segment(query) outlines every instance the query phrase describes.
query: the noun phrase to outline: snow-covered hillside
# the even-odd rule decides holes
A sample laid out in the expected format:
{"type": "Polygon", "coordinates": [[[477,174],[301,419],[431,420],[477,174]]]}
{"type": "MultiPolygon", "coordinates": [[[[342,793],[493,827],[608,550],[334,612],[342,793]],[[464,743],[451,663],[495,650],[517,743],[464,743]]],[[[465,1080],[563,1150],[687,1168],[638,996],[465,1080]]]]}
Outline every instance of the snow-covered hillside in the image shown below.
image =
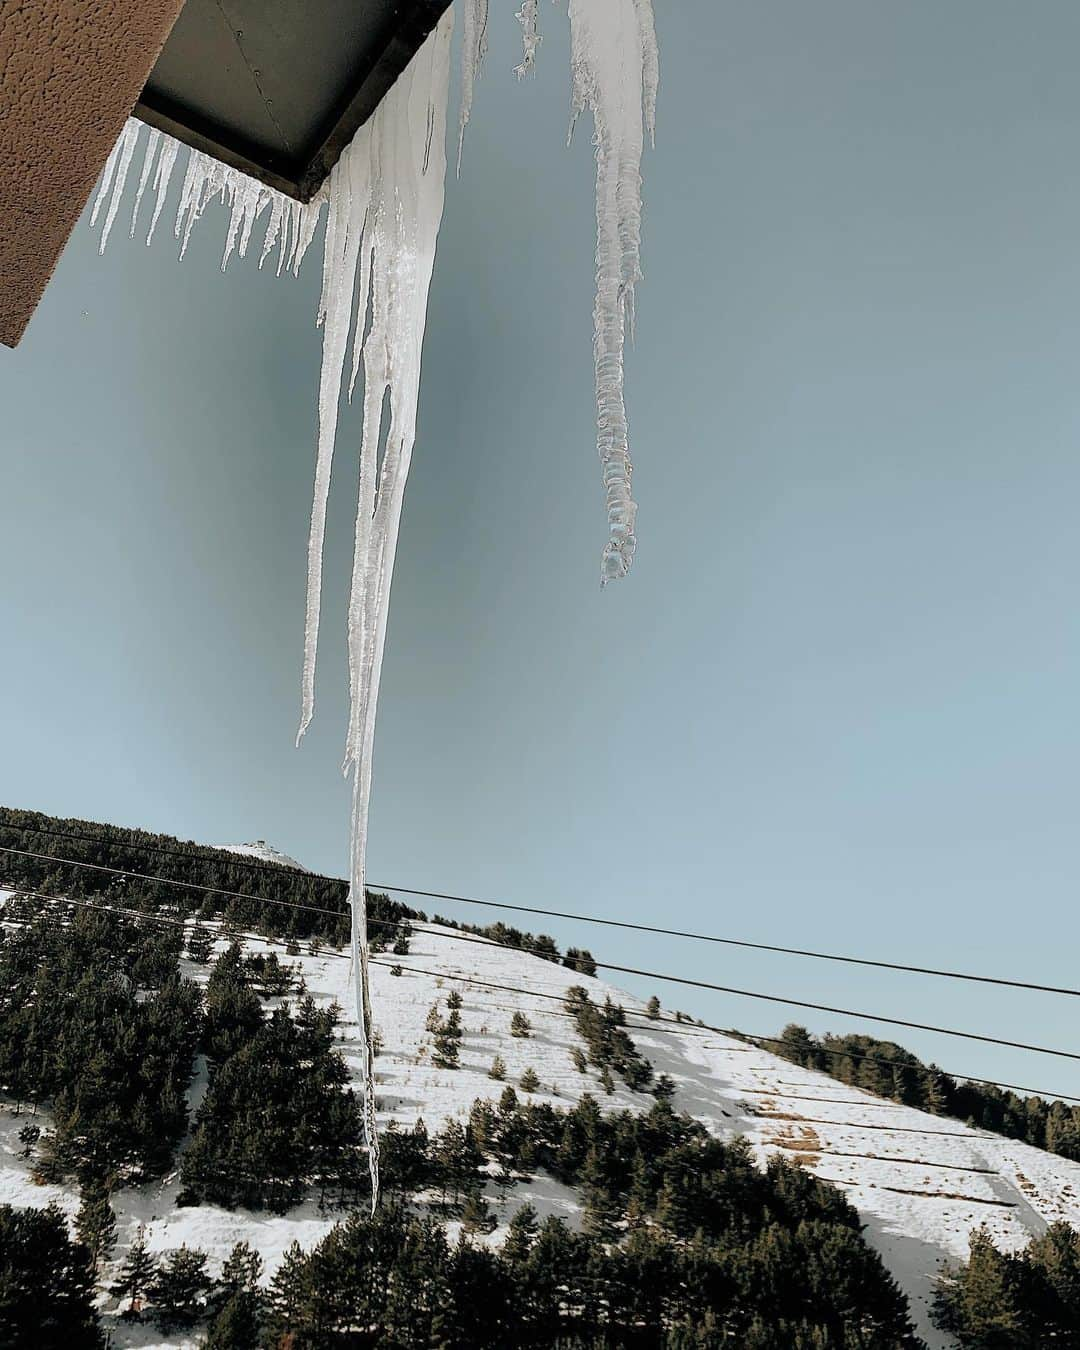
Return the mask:
{"type": "MultiPolygon", "coordinates": [[[[531,1066],[541,1081],[536,1097],[567,1107],[589,1091],[608,1109],[648,1109],[654,1099],[619,1086],[606,1096],[594,1070],[580,1074],[569,1055],[580,1040],[560,1001],[567,988],[579,983],[600,1001],[608,992],[630,1012],[627,1030],[658,1072],[670,1075],[678,1085],[674,1103],[722,1135],[746,1134],[763,1157],[776,1150],[843,1188],[866,1220],[867,1235],[908,1294],[921,1333],[934,1350],[951,1344],[930,1327],[926,1307],[941,1260],[965,1255],[970,1228],[985,1223],[999,1243],[1016,1248],[1060,1217],[1080,1226],[1080,1166],[1034,1148],[881,1100],[730,1038],[689,1024],[646,1019],[640,1000],[558,965],[430,924],[415,924],[410,955],[374,958],[373,996],[383,1047],[377,1062],[381,1124],[411,1125],[420,1115],[432,1131],[453,1117],[465,1118],[475,1098],[497,1098],[506,1084],[487,1077],[496,1054],[504,1060],[509,1084],[531,1066]],[[439,1069],[431,1063],[431,1035],[424,1029],[429,1008],[455,988],[463,998],[460,1069],[439,1069]],[[528,1039],[510,1035],[511,1016],[523,1010],[533,1026],[528,1039]]],[[[159,1184],[117,1194],[119,1263],[141,1223],[153,1250],[189,1245],[209,1251],[215,1269],[239,1240],[258,1248],[271,1275],[291,1242],[310,1248],[341,1217],[309,1203],[283,1217],[221,1210],[212,1206],[176,1208],[178,1184],[174,1176],[159,1184]]],[[[317,1000],[345,1009],[342,1050],[356,1076],[360,1070],[347,1011],[354,1006],[346,956],[326,948],[289,958],[317,1000]]],[[[26,1119],[0,1113],[0,1203],[41,1205],[54,1199],[73,1215],[78,1205],[74,1189],[35,1186],[19,1153],[16,1131],[26,1119]]],[[[540,1175],[506,1196],[492,1185],[489,1196],[501,1225],[489,1240],[499,1242],[516,1206],[529,1199],[540,1212],[576,1220],[576,1195],[540,1175]]],[[[166,1338],[148,1326],[113,1325],[115,1345],[180,1347],[196,1344],[181,1334],[166,1338]]],[[[197,1106],[205,1089],[205,1067],[200,1060],[191,1103],[197,1106]]],[[[184,961],[185,974],[204,981],[209,968],[184,961]]],[[[249,939],[248,951],[265,945],[249,939]]]]}
{"type": "Polygon", "coordinates": [[[243,856],[263,862],[276,864],[303,871],[309,870],[292,858],[276,849],[264,840],[257,840],[249,843],[217,845],[215,847],[221,850],[243,856]]]}

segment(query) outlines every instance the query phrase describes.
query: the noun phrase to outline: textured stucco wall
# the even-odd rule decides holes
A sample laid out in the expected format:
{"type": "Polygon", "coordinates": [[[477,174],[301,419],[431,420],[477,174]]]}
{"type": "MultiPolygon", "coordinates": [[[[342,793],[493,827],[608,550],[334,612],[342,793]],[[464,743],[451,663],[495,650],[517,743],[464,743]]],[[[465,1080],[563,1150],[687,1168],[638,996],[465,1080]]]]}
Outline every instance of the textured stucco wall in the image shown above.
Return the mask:
{"type": "Polygon", "coordinates": [[[21,336],[124,121],[134,105],[184,0],[0,0],[0,341],[13,347],[21,336]]]}

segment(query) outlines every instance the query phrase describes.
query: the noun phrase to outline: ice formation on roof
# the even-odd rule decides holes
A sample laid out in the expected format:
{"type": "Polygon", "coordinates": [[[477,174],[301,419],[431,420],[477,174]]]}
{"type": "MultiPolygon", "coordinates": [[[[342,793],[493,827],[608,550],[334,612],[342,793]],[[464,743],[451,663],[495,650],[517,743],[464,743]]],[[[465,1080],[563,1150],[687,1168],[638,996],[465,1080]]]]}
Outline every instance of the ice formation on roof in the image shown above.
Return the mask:
{"type": "MultiPolygon", "coordinates": [[[[222,268],[234,252],[245,257],[257,222],[266,216],[259,265],[278,247],[277,270],[298,271],[327,206],[319,323],[323,328],[315,481],[309,543],[300,740],[313,715],[325,523],[346,353],[353,333],[349,395],[363,365],[363,425],[348,632],[351,703],[343,769],[352,775],[352,830],[349,871],[355,994],[364,1068],[365,1118],[374,1205],[379,1184],[364,882],[375,721],[389,598],[405,487],[415,438],[422,348],[429,288],[443,206],[451,17],[450,10],[352,142],[313,201],[302,205],[195,150],[189,151],[174,227],[182,258],[195,225],[215,199],[230,208],[222,268]],[[390,409],[384,438],[384,404],[390,409]]],[[[632,327],[634,287],[639,278],[643,123],[652,134],[657,80],[657,57],[651,0],[570,0],[573,123],[585,109],[594,116],[596,157],[597,275],[594,327],[598,433],[610,529],[601,581],[625,575],[633,558],[635,517],[623,392],[623,356],[626,327],[632,327]]],[[[179,148],[172,138],[151,130],[143,153],[131,221],[134,235],[144,192],[155,195],[146,243],[150,243],[165,203],[179,148]]],[[[90,219],[93,225],[105,205],[101,249],[108,240],[140,138],[141,124],[128,121],[106,165],[90,219]]],[[[489,0],[461,0],[464,7],[461,137],[468,121],[477,77],[486,50],[489,0]]],[[[532,70],[539,43],[538,0],[521,0],[523,55],[517,74],[532,70]]]]}

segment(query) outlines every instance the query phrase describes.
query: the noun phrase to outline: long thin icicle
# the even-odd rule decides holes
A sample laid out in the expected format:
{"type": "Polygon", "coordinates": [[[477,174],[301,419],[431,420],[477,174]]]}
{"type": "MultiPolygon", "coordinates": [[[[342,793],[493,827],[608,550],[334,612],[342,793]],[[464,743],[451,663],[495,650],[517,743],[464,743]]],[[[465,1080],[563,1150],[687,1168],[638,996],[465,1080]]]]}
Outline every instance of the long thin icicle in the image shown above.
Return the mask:
{"type": "Polygon", "coordinates": [[[470,118],[476,82],[487,50],[487,33],[489,13],[489,0],[461,0],[463,7],[462,65],[461,72],[461,99],[457,161],[457,170],[459,175],[466,127],[470,118]]]}
{"type": "Polygon", "coordinates": [[[120,136],[120,150],[112,190],[100,240],[99,252],[103,253],[124,191],[128,171],[143,124],[129,118],[120,136]]]}
{"type": "Polygon", "coordinates": [[[96,224],[99,213],[109,191],[114,175],[116,164],[120,156],[122,147],[126,142],[127,123],[124,129],[114,145],[103,168],[89,222],[92,229],[96,224]]]}
{"type": "Polygon", "coordinates": [[[161,130],[151,127],[149,133],[148,138],[134,202],[129,237],[134,238],[140,206],[155,157],[161,138],[161,130]]]}
{"type": "Polygon", "coordinates": [[[634,286],[640,278],[641,174],[644,117],[652,128],[658,64],[651,0],[570,0],[573,93],[572,114],[574,120],[585,108],[592,112],[595,127],[597,244],[594,313],[594,351],[599,455],[601,459],[610,535],[602,557],[601,583],[627,575],[636,545],[635,522],[637,508],[631,493],[632,473],[623,387],[623,364],[626,328],[633,323],[634,286]]]}
{"type": "Polygon", "coordinates": [[[148,247],[151,242],[167,195],[172,173],[180,147],[178,142],[170,137],[165,137],[154,174],[153,187],[155,194],[155,203],[146,241],[148,247]]]}
{"type": "MultiPolygon", "coordinates": [[[[320,405],[320,461],[324,428],[321,402],[335,398],[327,417],[335,419],[350,319],[354,322],[354,352],[359,352],[364,368],[364,412],[360,459],[360,482],[349,615],[350,715],[345,765],[353,774],[350,874],[354,970],[365,1079],[365,1114],[374,1205],[379,1187],[371,1008],[369,992],[365,872],[375,724],[391,582],[405,488],[415,439],[422,349],[429,289],[444,198],[446,117],[452,11],[448,11],[433,34],[336,166],[330,181],[330,207],[347,202],[333,230],[334,256],[326,276],[323,380],[320,405]],[[390,418],[382,460],[378,461],[384,399],[389,392],[390,418]],[[354,284],[360,257],[360,287],[354,284]],[[364,330],[369,308],[372,326],[364,330]]],[[[313,545],[322,509],[317,493],[313,521],[313,545]]],[[[330,455],[336,427],[327,425],[330,455]]]]}

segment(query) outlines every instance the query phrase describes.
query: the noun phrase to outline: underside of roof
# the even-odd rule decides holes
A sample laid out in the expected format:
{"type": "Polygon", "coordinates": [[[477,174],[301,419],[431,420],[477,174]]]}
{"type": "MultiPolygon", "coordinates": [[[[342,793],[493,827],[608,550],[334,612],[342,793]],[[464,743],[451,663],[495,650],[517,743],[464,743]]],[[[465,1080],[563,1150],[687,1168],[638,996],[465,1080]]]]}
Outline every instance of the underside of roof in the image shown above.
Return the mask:
{"type": "Polygon", "coordinates": [[[185,0],[0,0],[0,344],[17,345],[125,120],[131,114],[295,199],[310,201],[361,124],[367,120],[449,6],[451,0],[185,0]]]}
{"type": "Polygon", "coordinates": [[[366,121],[448,7],[450,0],[187,0],[134,110],[138,118],[302,201],[311,199],[362,122],[366,121]]]}

